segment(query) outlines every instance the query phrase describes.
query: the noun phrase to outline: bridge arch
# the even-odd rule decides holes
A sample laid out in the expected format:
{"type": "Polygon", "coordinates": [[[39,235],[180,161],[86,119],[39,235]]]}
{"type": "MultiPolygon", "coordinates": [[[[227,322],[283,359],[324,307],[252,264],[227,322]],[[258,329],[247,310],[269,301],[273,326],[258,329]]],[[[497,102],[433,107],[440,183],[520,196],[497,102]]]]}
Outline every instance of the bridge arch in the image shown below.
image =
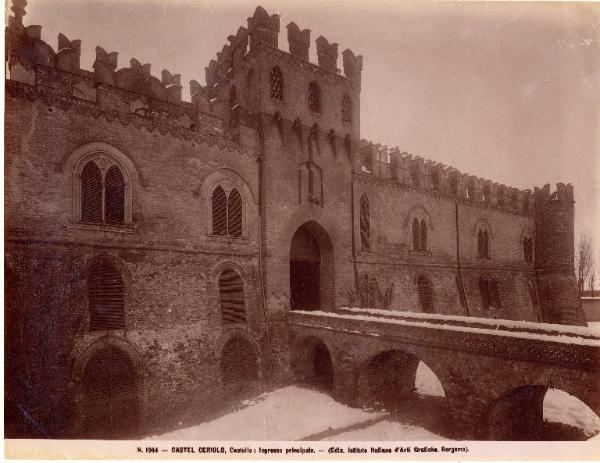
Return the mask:
{"type": "Polygon", "coordinates": [[[301,383],[329,392],[333,390],[334,372],[334,368],[332,352],[326,342],[315,336],[308,336],[298,341],[295,345],[292,354],[291,365],[296,380],[301,383]]]}
{"type": "Polygon", "coordinates": [[[357,378],[357,397],[360,404],[375,406],[393,407],[398,406],[406,399],[422,394],[431,395],[446,396],[443,384],[439,377],[430,366],[421,360],[415,353],[397,349],[390,349],[377,352],[361,362],[358,367],[357,378]],[[428,387],[418,384],[417,372],[425,382],[429,382],[428,387]]]}
{"type": "Polygon", "coordinates": [[[315,221],[309,221],[300,226],[293,235],[290,246],[290,302],[292,310],[319,310],[323,308],[333,308],[335,303],[335,283],[333,245],[329,235],[322,226],[315,221]]]}
{"type": "Polygon", "coordinates": [[[590,405],[576,395],[558,388],[553,388],[543,384],[529,384],[515,387],[505,392],[492,402],[484,418],[485,422],[483,428],[485,432],[484,438],[494,440],[580,440],[590,436],[585,433],[591,428],[595,429],[596,434],[600,429],[600,418],[598,414],[598,410],[594,410],[590,405]]]}

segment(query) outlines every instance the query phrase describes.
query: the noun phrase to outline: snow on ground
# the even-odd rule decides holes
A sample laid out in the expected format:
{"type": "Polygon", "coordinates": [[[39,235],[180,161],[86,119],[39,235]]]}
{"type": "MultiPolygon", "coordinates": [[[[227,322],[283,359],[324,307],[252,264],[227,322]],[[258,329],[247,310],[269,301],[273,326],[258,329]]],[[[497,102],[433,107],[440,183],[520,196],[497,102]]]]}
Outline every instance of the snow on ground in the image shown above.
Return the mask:
{"type": "Polygon", "coordinates": [[[561,390],[553,389],[549,389],[544,398],[543,409],[544,418],[546,421],[562,423],[580,428],[588,435],[594,435],[600,433],[600,418],[584,403],[578,399],[561,390]]]}
{"type": "Polygon", "coordinates": [[[394,422],[384,420],[367,427],[363,429],[359,429],[338,434],[323,440],[329,441],[408,441],[417,440],[448,440],[436,434],[430,432],[420,427],[394,422]]]}
{"type": "Polygon", "coordinates": [[[421,361],[418,366],[415,381],[415,386],[418,394],[440,397],[445,397],[445,393],[442,384],[434,373],[426,364],[421,361]]]}
{"type": "Polygon", "coordinates": [[[591,333],[596,335],[600,335],[600,322],[588,322],[588,328],[591,333]]]}
{"type": "Polygon", "coordinates": [[[228,414],[209,422],[148,438],[159,440],[259,440],[298,440],[313,434],[332,429],[341,428],[385,415],[385,412],[377,412],[348,407],[335,401],[327,394],[295,386],[289,386],[270,392],[264,393],[258,397],[249,401],[247,407],[228,414]]]}

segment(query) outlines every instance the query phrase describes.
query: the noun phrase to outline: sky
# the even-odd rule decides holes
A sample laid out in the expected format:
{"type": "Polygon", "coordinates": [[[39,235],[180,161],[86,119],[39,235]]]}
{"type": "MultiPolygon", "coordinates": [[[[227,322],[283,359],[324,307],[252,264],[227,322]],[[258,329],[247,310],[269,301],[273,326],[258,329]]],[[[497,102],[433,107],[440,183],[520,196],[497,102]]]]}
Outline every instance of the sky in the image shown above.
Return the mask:
{"type": "MultiPolygon", "coordinates": [[[[316,62],[315,40],[320,34],[339,45],[338,67],[342,68],[341,52],[348,47],[364,57],[361,97],[361,137],[450,165],[464,172],[522,189],[562,182],[575,185],[576,236],[585,233],[595,241],[596,254],[600,255],[600,4],[578,3],[420,3],[389,1],[318,0],[289,1],[260,0],[267,12],[281,14],[280,48],[287,51],[286,25],[293,20],[302,29],[311,28],[311,61],[316,62]]],[[[189,98],[188,80],[195,79],[204,84],[204,68],[240,26],[245,26],[258,3],[241,0],[222,1],[208,0],[29,0],[24,24],[42,24],[42,38],[56,48],[58,32],[82,41],[82,67],[91,70],[96,46],[119,53],[119,67],[127,67],[131,57],[152,65],[152,74],[158,76],[163,68],[182,75],[184,98],[189,98]]]]}

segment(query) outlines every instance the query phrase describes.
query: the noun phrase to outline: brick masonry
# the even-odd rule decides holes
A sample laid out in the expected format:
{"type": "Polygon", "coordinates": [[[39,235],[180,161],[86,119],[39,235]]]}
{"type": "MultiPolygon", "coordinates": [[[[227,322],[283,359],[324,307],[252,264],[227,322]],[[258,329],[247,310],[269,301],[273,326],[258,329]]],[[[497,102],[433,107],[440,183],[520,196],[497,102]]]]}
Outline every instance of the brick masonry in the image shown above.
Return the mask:
{"type": "Polygon", "coordinates": [[[574,292],[572,187],[560,184],[552,196],[548,186],[531,193],[459,173],[455,169],[360,139],[360,83],[363,58],[346,49],[343,53],[343,75],[337,68],[337,45],[318,38],[319,65],[311,64],[304,55],[307,33],[288,25],[291,54],[278,49],[279,17],[258,8],[207,68],[206,87],[191,81],[192,102],[182,102],[179,77],[163,70],[161,81],[150,74],[150,67],[132,59],[128,68],[117,69],[116,55],[97,47],[93,73],[79,68],[80,43],[59,35],[59,53],[40,39],[38,27],[22,25],[23,9],[17,5],[7,31],[8,61],[5,134],[5,196],[7,434],[17,436],[62,436],[80,433],[82,409],[81,379],[87,359],[108,344],[127,352],[136,370],[141,421],[147,430],[173,420],[192,402],[204,405],[222,394],[220,355],[225,342],[241,333],[254,348],[262,382],[283,383],[292,379],[287,315],[290,310],[290,244],[295,233],[302,225],[315,237],[321,258],[321,309],[330,310],[349,304],[348,294],[365,274],[374,277],[382,287],[393,287],[390,310],[420,312],[416,283],[420,275],[431,280],[435,313],[576,324],[585,323],[574,292]],[[105,155],[126,171],[128,220],[121,226],[88,225],[78,219],[78,170],[85,158],[105,155]],[[97,260],[107,260],[119,270],[125,282],[125,330],[98,333],[89,331],[86,270],[97,260]],[[212,236],[211,194],[219,184],[237,188],[243,201],[243,232],[241,237],[212,236]],[[242,326],[222,326],[217,280],[224,269],[234,269],[243,280],[247,323],[242,326]],[[492,311],[482,308],[479,277],[498,280],[501,306],[492,311]],[[370,251],[360,250],[359,198],[366,194],[370,205],[370,251]],[[428,245],[425,251],[412,251],[411,219],[415,217],[427,221],[428,245]],[[490,231],[490,259],[477,258],[477,230],[482,227],[490,231]],[[270,98],[270,75],[275,64],[283,73],[283,99],[270,98]],[[321,90],[321,112],[308,110],[308,83],[317,82],[321,90]],[[523,239],[528,236],[536,243],[535,263],[524,262],[523,239]],[[352,101],[351,120],[341,120],[341,101],[344,94],[352,101]],[[533,302],[527,284],[537,284],[540,308],[533,302]],[[466,304],[461,304],[456,278],[462,278],[466,304]],[[449,194],[451,176],[457,175],[457,195],[449,194]],[[501,190],[515,198],[509,205],[501,200],[501,190]],[[471,181],[476,194],[465,197],[471,181]],[[491,189],[484,202],[483,188],[491,189]]]}

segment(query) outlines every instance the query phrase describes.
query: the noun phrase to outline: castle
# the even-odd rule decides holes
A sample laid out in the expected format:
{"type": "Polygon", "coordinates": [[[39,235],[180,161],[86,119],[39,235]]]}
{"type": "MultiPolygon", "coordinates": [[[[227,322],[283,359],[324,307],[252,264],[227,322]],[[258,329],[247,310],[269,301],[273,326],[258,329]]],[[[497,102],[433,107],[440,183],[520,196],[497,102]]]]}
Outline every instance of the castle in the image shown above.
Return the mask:
{"type": "Polygon", "coordinates": [[[360,139],[360,99],[363,57],[344,49],[340,71],[338,45],[321,36],[316,41],[318,64],[309,62],[310,30],[287,24],[288,53],[279,49],[280,18],[259,7],[206,67],[206,86],[190,81],[191,101],[183,101],[180,76],[163,69],[160,79],[152,75],[151,66],[132,59],[127,67],[118,67],[118,54],[97,47],[93,71],[80,69],[81,42],[59,34],[57,51],[41,39],[41,26],[23,24],[26,0],[14,0],[7,30],[6,130],[5,134],[6,437],[109,437],[134,435],[180,415],[196,405],[210,404],[233,389],[292,381],[286,317],[291,309],[331,311],[346,305],[423,313],[584,325],[573,268],[573,187],[562,184],[524,191],[466,174],[446,165],[360,139]]]}

